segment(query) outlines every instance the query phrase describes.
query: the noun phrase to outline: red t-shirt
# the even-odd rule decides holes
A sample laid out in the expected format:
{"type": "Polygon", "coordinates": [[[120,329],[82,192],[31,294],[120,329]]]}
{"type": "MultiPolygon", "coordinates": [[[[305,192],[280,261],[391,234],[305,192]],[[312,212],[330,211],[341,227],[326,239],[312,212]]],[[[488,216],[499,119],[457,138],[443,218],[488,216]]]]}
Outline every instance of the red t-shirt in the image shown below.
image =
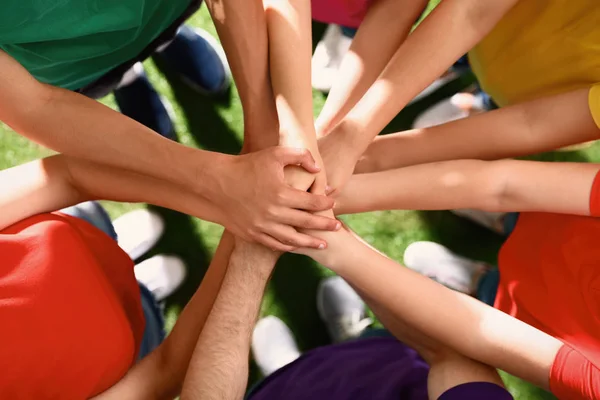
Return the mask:
{"type": "Polygon", "coordinates": [[[553,364],[550,377],[551,390],[561,399],[569,400],[584,399],[600,399],[600,217],[600,173],[594,181],[590,202],[592,217],[542,213],[521,213],[515,229],[501,250],[499,257],[500,280],[495,307],[561,340],[564,344],[553,364]]]}
{"type": "Polygon", "coordinates": [[[85,399],[104,391],[120,380],[135,362],[145,323],[141,306],[139,290],[133,272],[133,262],[106,234],[82,220],[61,214],[42,214],[27,219],[0,231],[0,322],[0,397],[4,399],[85,399]]]}

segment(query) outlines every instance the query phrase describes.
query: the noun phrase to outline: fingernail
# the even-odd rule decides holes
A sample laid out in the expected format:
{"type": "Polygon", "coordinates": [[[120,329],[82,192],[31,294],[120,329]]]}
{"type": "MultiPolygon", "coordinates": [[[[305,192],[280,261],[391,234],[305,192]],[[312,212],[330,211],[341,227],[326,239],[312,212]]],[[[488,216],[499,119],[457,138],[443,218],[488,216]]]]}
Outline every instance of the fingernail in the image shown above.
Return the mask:
{"type": "Polygon", "coordinates": [[[342,225],[341,224],[339,221],[336,225],[335,229],[336,231],[340,229],[342,225]]]}
{"type": "Polygon", "coordinates": [[[319,243],[318,249],[322,250],[325,249],[325,244],[321,243],[320,245],[319,243]]]}
{"type": "Polygon", "coordinates": [[[326,188],[326,192],[330,192],[332,188],[330,187],[332,186],[327,185],[326,188]]]}

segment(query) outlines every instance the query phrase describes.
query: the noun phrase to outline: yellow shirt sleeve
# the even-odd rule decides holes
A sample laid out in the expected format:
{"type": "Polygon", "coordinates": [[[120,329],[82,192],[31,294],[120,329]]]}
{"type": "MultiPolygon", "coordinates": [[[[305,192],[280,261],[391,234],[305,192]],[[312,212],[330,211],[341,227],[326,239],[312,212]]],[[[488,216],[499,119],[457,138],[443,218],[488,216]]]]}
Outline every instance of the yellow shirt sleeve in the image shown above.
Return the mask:
{"type": "Polygon", "coordinates": [[[589,96],[589,105],[592,116],[599,129],[600,127],[600,83],[595,85],[590,89],[589,96]]]}

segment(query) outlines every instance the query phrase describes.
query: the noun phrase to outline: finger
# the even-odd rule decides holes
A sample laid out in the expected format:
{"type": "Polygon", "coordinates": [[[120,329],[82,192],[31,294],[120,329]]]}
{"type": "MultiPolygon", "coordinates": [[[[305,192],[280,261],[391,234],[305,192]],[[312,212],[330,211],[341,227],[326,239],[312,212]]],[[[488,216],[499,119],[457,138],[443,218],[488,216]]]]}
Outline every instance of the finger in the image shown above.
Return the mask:
{"type": "Polygon", "coordinates": [[[310,192],[314,194],[321,195],[327,195],[326,190],[328,186],[327,185],[327,177],[325,173],[320,173],[318,174],[317,174],[313,183],[310,189],[310,192]]]}
{"type": "Polygon", "coordinates": [[[311,211],[323,211],[331,209],[336,201],[332,198],[327,196],[314,194],[289,187],[287,187],[283,196],[283,200],[281,204],[290,208],[311,211]]]}
{"type": "Polygon", "coordinates": [[[313,230],[336,231],[340,229],[342,225],[341,222],[335,219],[310,213],[303,211],[290,209],[286,214],[282,216],[280,222],[297,228],[313,230]]]}
{"type": "Polygon", "coordinates": [[[312,155],[308,149],[298,148],[280,147],[278,151],[277,157],[282,166],[284,167],[288,165],[298,165],[306,170],[311,173],[318,173],[321,169],[321,167],[317,165],[312,155]]]}
{"type": "Polygon", "coordinates": [[[289,252],[296,250],[294,247],[282,243],[265,233],[260,233],[262,234],[257,235],[255,239],[259,243],[265,246],[274,251],[289,252]]]}
{"type": "Polygon", "coordinates": [[[300,247],[307,248],[322,249],[326,248],[326,243],[324,240],[301,233],[288,226],[282,225],[276,225],[269,233],[274,238],[286,245],[292,246],[299,249],[300,247]]]}

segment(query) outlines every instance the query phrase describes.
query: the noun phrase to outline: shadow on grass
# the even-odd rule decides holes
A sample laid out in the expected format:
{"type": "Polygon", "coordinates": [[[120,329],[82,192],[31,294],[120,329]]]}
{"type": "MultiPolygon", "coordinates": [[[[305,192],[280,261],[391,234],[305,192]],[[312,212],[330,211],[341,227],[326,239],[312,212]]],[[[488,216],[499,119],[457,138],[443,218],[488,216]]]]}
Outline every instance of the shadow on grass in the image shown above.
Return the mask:
{"type": "Polygon", "coordinates": [[[206,150],[230,154],[238,154],[241,149],[242,144],[235,133],[217,111],[217,107],[229,107],[231,103],[231,88],[223,94],[218,96],[208,96],[198,92],[182,81],[180,77],[159,59],[155,59],[155,64],[168,80],[180,108],[184,114],[190,132],[200,147],[206,150]]]}
{"type": "Polygon", "coordinates": [[[502,236],[476,224],[458,216],[448,211],[421,211],[419,216],[427,226],[426,230],[430,236],[430,240],[443,245],[457,254],[470,258],[487,262],[495,266],[498,252],[504,240],[502,236]]]}
{"type": "Polygon", "coordinates": [[[165,232],[161,240],[147,257],[157,254],[173,254],[178,256],[185,262],[187,269],[187,277],[183,284],[174,295],[168,298],[166,306],[167,308],[175,306],[180,310],[184,307],[195,292],[208,268],[212,256],[205,246],[200,235],[196,229],[194,222],[190,216],[168,209],[152,206],[147,206],[153,211],[157,212],[163,219],[165,223],[165,232]]]}
{"type": "Polygon", "coordinates": [[[325,272],[313,261],[306,257],[292,254],[286,254],[279,260],[270,283],[270,289],[275,302],[282,311],[284,319],[290,328],[295,334],[296,339],[301,349],[306,350],[319,346],[330,343],[325,327],[318,315],[316,304],[316,295],[319,282],[325,277],[325,272]]]}

